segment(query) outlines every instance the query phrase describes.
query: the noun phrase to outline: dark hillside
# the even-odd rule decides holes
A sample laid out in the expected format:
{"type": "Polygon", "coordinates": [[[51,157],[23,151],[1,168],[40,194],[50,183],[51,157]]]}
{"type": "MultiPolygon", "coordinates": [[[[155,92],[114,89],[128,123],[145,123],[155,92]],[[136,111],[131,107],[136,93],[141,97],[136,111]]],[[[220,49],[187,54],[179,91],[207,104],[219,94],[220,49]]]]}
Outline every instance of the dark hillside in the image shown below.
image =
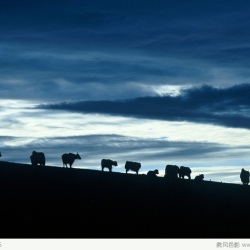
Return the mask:
{"type": "Polygon", "coordinates": [[[57,167],[32,167],[31,165],[0,162],[0,175],[1,205],[0,209],[1,221],[0,238],[132,238],[250,238],[250,233],[247,229],[250,221],[250,188],[241,185],[220,183],[204,181],[184,180],[170,181],[162,177],[151,179],[144,175],[102,172],[94,170],[70,169],[65,169],[57,167]]]}

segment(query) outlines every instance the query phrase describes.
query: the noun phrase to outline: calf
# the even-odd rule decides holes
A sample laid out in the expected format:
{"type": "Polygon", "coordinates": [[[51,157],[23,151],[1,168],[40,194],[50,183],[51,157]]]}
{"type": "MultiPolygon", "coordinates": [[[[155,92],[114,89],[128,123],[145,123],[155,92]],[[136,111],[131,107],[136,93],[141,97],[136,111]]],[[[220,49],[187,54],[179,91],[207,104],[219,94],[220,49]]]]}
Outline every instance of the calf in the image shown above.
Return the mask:
{"type": "Polygon", "coordinates": [[[102,171],[105,169],[103,168],[108,168],[110,173],[111,171],[112,173],[112,166],[118,166],[117,162],[115,161],[113,161],[109,159],[102,159],[101,162],[102,171]]]}
{"type": "Polygon", "coordinates": [[[147,174],[148,177],[157,177],[157,173],[158,175],[159,173],[158,169],[156,169],[154,170],[148,171],[147,174]]]}
{"type": "Polygon", "coordinates": [[[202,181],[204,179],[204,175],[202,174],[195,176],[195,180],[198,181],[202,181]]]}

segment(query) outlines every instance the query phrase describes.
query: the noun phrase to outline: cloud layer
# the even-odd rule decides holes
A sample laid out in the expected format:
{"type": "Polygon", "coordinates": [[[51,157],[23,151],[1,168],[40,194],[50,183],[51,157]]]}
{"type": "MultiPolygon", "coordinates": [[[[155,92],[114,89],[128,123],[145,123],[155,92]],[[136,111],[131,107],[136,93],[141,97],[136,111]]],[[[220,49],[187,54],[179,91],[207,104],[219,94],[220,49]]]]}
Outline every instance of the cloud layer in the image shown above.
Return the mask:
{"type": "Polygon", "coordinates": [[[250,128],[250,118],[249,114],[250,106],[250,84],[243,84],[224,89],[211,87],[207,85],[205,86],[183,90],[179,96],[166,96],[144,97],[131,99],[112,101],[91,101],[67,102],[43,105],[38,106],[38,108],[47,109],[67,110],[68,111],[86,113],[94,113],[114,115],[135,117],[139,118],[156,119],[171,121],[185,121],[212,124],[238,128],[250,128]]]}
{"type": "Polygon", "coordinates": [[[198,165],[207,160],[212,156],[219,159],[230,152],[233,156],[239,149],[235,149],[231,146],[216,143],[200,142],[177,141],[173,141],[154,139],[122,136],[115,134],[108,134],[102,135],[94,134],[96,135],[78,136],[66,136],[46,138],[26,138],[27,143],[21,146],[9,146],[11,141],[15,142],[22,139],[22,137],[1,137],[2,143],[1,149],[3,155],[1,160],[6,160],[16,162],[30,163],[30,156],[33,150],[45,152],[47,165],[52,165],[61,166],[61,154],[69,152],[75,153],[79,152],[83,160],[76,162],[76,166],[99,169],[101,159],[106,158],[110,158],[118,161],[119,167],[123,171],[125,162],[129,160],[142,162],[145,172],[151,166],[157,167],[161,170],[165,169],[166,164],[175,164],[179,165],[184,164],[190,165],[194,164],[198,165]]]}
{"type": "Polygon", "coordinates": [[[0,5],[0,85],[1,89],[0,98],[11,98],[41,100],[49,101],[54,100],[75,99],[98,100],[105,95],[111,100],[118,98],[139,97],[147,95],[155,96],[154,87],[160,85],[169,85],[178,86],[206,84],[218,86],[231,86],[235,84],[250,82],[249,61],[250,48],[249,43],[250,35],[249,30],[250,22],[249,17],[250,3],[246,0],[236,1],[194,1],[190,2],[182,1],[120,1],[102,0],[84,1],[75,0],[69,1],[21,1],[14,0],[9,2],[3,1],[0,5]]]}

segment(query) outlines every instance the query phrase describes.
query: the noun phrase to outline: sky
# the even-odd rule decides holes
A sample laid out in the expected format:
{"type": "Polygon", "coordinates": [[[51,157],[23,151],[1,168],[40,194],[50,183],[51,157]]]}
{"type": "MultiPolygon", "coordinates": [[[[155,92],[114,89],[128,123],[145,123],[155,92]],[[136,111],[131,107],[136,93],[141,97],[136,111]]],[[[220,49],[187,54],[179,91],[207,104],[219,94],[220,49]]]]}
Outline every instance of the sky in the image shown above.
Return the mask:
{"type": "Polygon", "coordinates": [[[119,163],[112,171],[125,173],[124,165],[127,160],[142,163],[140,174],[157,168],[160,172],[159,176],[164,176],[165,165],[171,164],[190,167],[192,171],[192,178],[199,174],[204,174],[205,180],[241,184],[239,176],[242,168],[250,171],[250,60],[250,2],[246,0],[192,0],[188,1],[118,0],[64,0],[36,1],[2,0],[0,4],[0,148],[2,155],[1,160],[22,163],[30,163],[30,156],[33,150],[45,153],[47,165],[62,167],[61,155],[66,152],[79,153],[82,159],[75,161],[73,167],[78,168],[100,170],[101,159],[112,159],[119,163]]]}

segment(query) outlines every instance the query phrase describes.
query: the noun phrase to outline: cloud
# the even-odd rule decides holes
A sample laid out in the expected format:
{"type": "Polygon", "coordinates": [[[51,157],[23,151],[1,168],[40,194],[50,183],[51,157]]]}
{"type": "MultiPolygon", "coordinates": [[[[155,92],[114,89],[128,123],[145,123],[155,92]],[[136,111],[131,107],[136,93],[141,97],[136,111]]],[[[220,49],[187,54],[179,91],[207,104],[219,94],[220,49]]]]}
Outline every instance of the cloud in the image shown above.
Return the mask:
{"type": "Polygon", "coordinates": [[[155,119],[171,121],[185,121],[212,124],[238,128],[250,128],[250,119],[249,115],[250,101],[250,84],[244,84],[226,88],[215,88],[207,85],[200,87],[183,90],[178,96],[166,96],[144,97],[114,101],[91,101],[67,102],[43,105],[36,106],[37,108],[46,109],[64,110],[83,113],[94,113],[114,115],[151,119],[155,119]]]}
{"type": "Polygon", "coordinates": [[[140,86],[155,86],[164,84],[181,86],[190,85],[209,84],[230,86],[239,83],[250,82],[249,65],[248,61],[249,49],[248,43],[250,36],[248,29],[250,22],[248,17],[250,5],[247,1],[193,1],[189,4],[185,1],[117,1],[102,1],[98,0],[88,1],[48,1],[22,2],[14,0],[9,3],[0,3],[0,46],[1,56],[0,61],[1,73],[0,77],[1,97],[5,98],[63,100],[62,95],[70,99],[81,99],[96,100],[106,94],[110,99],[136,97],[147,95],[155,95],[140,86]],[[72,87],[66,89],[63,83],[66,83],[72,87]]]}

